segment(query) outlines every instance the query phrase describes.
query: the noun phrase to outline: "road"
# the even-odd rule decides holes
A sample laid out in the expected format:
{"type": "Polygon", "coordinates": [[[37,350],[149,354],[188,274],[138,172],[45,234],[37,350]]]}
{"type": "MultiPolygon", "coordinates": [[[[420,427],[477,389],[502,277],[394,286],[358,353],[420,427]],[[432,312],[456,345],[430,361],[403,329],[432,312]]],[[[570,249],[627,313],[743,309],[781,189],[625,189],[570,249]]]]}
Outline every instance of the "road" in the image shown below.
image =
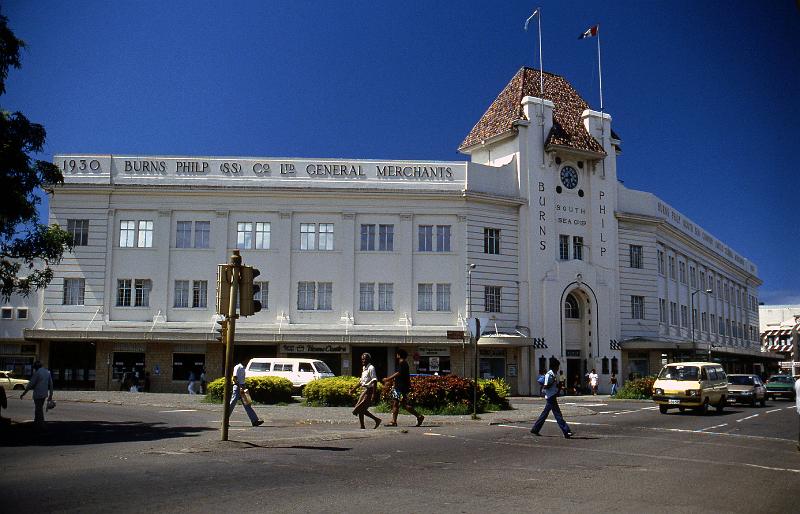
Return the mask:
{"type": "MultiPolygon", "coordinates": [[[[650,403],[584,399],[577,401],[586,414],[567,418],[577,436],[566,441],[554,423],[546,423],[540,438],[529,434],[530,422],[438,424],[361,431],[356,426],[269,422],[258,428],[249,427],[242,411],[235,413],[230,443],[218,442],[219,413],[209,410],[61,402],[51,414],[47,434],[30,437],[24,424],[5,427],[0,452],[4,511],[35,508],[55,512],[210,512],[228,508],[244,511],[297,512],[483,512],[493,510],[508,512],[753,512],[794,510],[800,488],[800,454],[797,450],[798,416],[793,403],[773,400],[766,408],[730,407],[723,413],[704,416],[673,411],[663,416],[650,403]]],[[[6,415],[19,420],[31,418],[32,403],[12,399],[6,415]]]]}

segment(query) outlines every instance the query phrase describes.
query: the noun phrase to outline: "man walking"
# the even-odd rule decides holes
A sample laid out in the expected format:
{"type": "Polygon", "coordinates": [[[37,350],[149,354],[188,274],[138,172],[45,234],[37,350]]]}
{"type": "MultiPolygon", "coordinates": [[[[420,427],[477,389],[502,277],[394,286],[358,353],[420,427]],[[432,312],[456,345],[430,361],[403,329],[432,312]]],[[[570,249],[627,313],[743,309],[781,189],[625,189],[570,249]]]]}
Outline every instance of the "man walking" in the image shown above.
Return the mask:
{"type": "Polygon", "coordinates": [[[550,369],[545,376],[544,392],[546,400],[545,408],[531,429],[531,433],[537,436],[540,436],[540,431],[551,410],[557,422],[563,433],[565,438],[571,438],[573,433],[563,418],[557,399],[559,391],[559,384],[557,380],[556,373],[560,367],[560,362],[554,359],[550,369]]]}
{"type": "Polygon", "coordinates": [[[245,369],[240,361],[234,368],[232,377],[233,381],[233,389],[228,411],[232,414],[232,413],[238,401],[241,400],[244,408],[253,426],[258,426],[264,423],[264,421],[259,419],[252,406],[243,399],[242,395],[245,390],[245,380],[246,378],[245,369]]]}
{"type": "Polygon", "coordinates": [[[35,425],[38,429],[43,429],[45,424],[44,415],[44,405],[46,400],[52,401],[53,393],[53,382],[51,374],[49,370],[43,366],[41,362],[37,360],[33,365],[33,374],[29,382],[20,397],[22,399],[29,390],[33,390],[33,398],[35,406],[35,417],[34,421],[35,425]]]}

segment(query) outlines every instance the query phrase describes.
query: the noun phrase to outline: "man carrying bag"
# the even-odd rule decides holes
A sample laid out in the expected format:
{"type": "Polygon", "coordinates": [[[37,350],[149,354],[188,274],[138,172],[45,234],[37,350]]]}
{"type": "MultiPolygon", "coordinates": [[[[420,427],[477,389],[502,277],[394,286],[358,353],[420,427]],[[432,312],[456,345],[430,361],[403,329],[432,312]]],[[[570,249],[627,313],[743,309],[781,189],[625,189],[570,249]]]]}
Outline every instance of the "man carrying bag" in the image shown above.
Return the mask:
{"type": "Polygon", "coordinates": [[[557,399],[559,391],[559,383],[556,374],[560,367],[560,362],[553,359],[550,369],[545,376],[544,381],[544,393],[546,400],[545,408],[531,429],[531,433],[540,437],[540,431],[546,420],[551,410],[557,422],[563,433],[565,438],[571,438],[573,433],[563,418],[557,399]]]}

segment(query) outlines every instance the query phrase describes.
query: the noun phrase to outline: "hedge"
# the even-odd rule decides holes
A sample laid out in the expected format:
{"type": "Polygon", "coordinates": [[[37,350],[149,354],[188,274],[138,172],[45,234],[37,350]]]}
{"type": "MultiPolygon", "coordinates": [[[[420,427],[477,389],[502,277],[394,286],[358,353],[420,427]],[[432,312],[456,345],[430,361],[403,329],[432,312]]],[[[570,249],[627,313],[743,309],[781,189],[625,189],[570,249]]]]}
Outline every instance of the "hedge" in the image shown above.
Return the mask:
{"type": "MultiPolygon", "coordinates": [[[[338,376],[313,380],[306,385],[303,390],[303,395],[307,404],[314,406],[354,406],[361,391],[359,387],[353,394],[349,392],[359,384],[359,377],[347,376],[338,376]]],[[[379,392],[383,390],[382,383],[378,383],[379,392]]]]}
{"type": "MultiPolygon", "coordinates": [[[[266,376],[268,377],[251,377],[246,379],[245,386],[247,387],[254,402],[266,404],[287,403],[292,401],[292,384],[290,380],[280,377],[266,376]]],[[[207,386],[207,398],[218,401],[222,401],[224,392],[224,378],[220,378],[210,382],[207,386]]]]}
{"type": "Polygon", "coordinates": [[[622,399],[651,399],[653,386],[656,378],[655,376],[650,376],[626,381],[622,388],[617,391],[615,398],[622,399]]]}
{"type": "MultiPolygon", "coordinates": [[[[412,377],[409,398],[412,404],[426,411],[462,413],[471,411],[473,407],[473,381],[459,376],[450,375],[448,376],[426,376],[412,377]]],[[[484,412],[491,406],[502,409],[509,408],[507,397],[510,391],[510,386],[503,379],[478,380],[478,412],[484,412]]],[[[386,387],[382,395],[382,401],[389,402],[391,387],[386,387]]]]}

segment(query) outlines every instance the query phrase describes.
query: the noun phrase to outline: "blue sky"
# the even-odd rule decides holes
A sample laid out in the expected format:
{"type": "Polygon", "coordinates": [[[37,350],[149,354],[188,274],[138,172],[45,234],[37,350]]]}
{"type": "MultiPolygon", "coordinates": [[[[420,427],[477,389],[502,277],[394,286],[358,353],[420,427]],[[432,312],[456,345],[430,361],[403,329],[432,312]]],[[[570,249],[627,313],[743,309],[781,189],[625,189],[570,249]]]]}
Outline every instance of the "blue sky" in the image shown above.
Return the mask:
{"type": "Polygon", "coordinates": [[[522,25],[535,6],[542,5],[544,69],[565,76],[594,108],[599,106],[595,41],[576,39],[588,27],[599,22],[602,37],[604,103],[624,144],[618,174],[627,186],[653,192],[760,267],[762,302],[800,304],[800,273],[793,263],[800,249],[800,217],[797,206],[797,147],[800,143],[800,50],[800,11],[793,1],[530,1],[392,2],[387,1],[197,2],[172,0],[131,2],[83,1],[5,1],[1,7],[16,35],[28,43],[21,70],[12,70],[0,106],[7,110],[20,110],[47,129],[46,159],[58,152],[460,160],[457,146],[505,84],[522,65],[538,66],[535,30],[523,32],[522,25]]]}

